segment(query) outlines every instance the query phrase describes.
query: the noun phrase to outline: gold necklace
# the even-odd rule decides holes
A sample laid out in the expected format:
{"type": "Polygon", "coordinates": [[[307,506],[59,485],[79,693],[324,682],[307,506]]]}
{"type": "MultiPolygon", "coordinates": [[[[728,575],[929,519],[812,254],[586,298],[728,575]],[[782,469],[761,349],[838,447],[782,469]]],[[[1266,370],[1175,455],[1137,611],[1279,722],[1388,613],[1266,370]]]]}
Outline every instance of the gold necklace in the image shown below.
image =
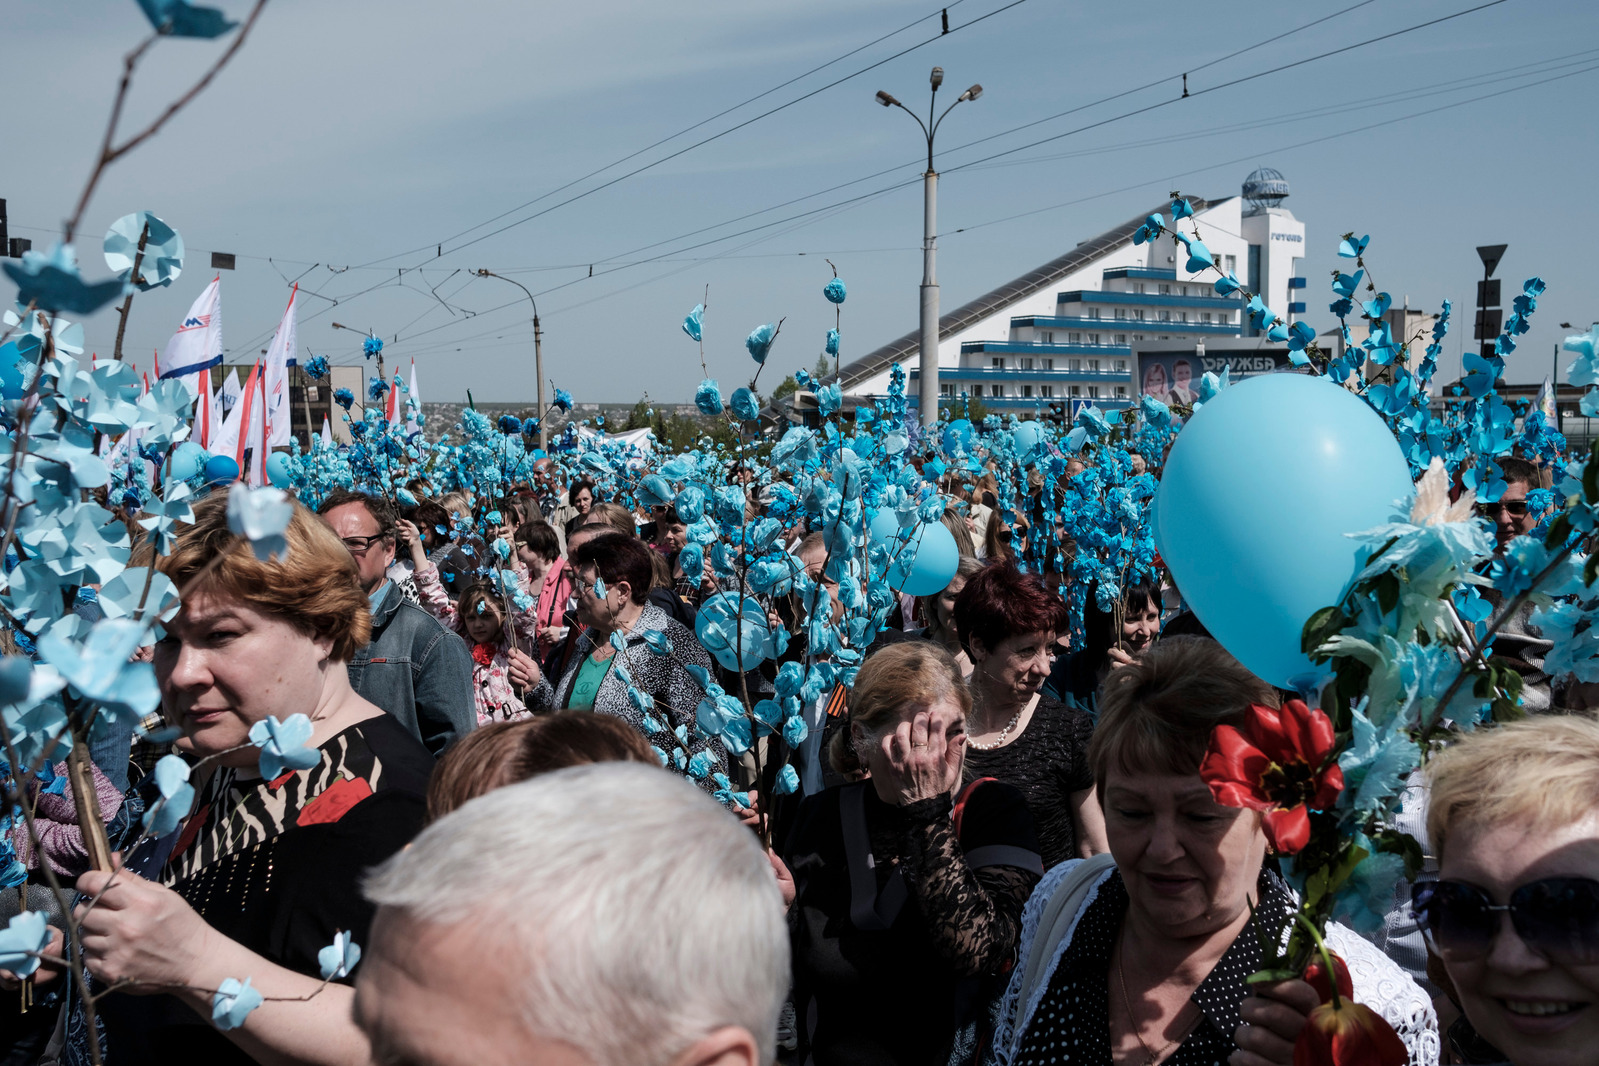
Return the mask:
{"type": "MultiPolygon", "coordinates": [[[[1123,996],[1125,1010],[1132,1030],[1146,1056],[1143,1066],[1155,1066],[1166,1052],[1186,1038],[1193,1024],[1192,1022],[1181,1030],[1176,1038],[1168,1041],[1157,1050],[1151,1050],[1142,1037],[1138,1021],[1133,1013],[1131,999],[1126,986],[1124,965],[1118,964],[1116,969],[1119,983],[1123,996]]],[[[1122,941],[1119,937],[1118,951],[1122,945],[1122,941]]]]}

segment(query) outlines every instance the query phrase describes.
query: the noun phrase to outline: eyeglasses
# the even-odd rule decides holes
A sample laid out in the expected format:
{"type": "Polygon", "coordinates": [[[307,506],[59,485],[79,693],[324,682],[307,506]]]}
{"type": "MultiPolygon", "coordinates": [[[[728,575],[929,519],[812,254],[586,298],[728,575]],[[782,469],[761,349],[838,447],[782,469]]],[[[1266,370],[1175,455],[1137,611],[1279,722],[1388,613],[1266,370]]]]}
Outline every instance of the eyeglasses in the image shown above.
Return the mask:
{"type": "Polygon", "coordinates": [[[1028,533],[1028,527],[1024,525],[1014,527],[1014,530],[1010,529],[1003,529],[998,532],[997,539],[1003,543],[1009,543],[1014,538],[1020,540],[1026,540],[1028,533]]]}
{"type": "Polygon", "coordinates": [[[351,553],[357,555],[363,554],[375,544],[383,540],[383,535],[344,537],[340,539],[351,553]]]}
{"type": "Polygon", "coordinates": [[[1519,517],[1528,514],[1528,503],[1524,500],[1515,500],[1511,501],[1499,501],[1491,503],[1477,503],[1477,509],[1479,514],[1484,517],[1493,518],[1502,510],[1512,516],[1519,517]]]}
{"type": "Polygon", "coordinates": [[[1517,933],[1527,946],[1557,964],[1588,965],[1599,961],[1599,880],[1557,877],[1537,880],[1515,888],[1507,905],[1495,904],[1485,891],[1465,882],[1442,880],[1419,884],[1411,907],[1431,946],[1439,953],[1468,958],[1487,954],[1499,929],[1498,912],[1507,912],[1517,933]]]}

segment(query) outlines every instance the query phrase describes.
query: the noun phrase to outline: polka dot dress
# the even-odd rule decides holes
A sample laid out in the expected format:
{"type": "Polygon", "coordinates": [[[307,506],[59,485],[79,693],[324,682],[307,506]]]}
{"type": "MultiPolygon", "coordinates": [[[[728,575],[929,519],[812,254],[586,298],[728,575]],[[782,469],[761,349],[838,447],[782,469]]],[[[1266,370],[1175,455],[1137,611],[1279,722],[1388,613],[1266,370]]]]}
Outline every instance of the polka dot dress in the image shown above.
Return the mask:
{"type": "MultiPolygon", "coordinates": [[[[1109,1037],[1109,962],[1129,901],[1119,872],[1106,882],[1084,914],[1020,1045],[1015,1066],[1109,1066],[1113,1061],[1109,1037]]],[[[1224,1066],[1235,1047],[1233,1035],[1240,1023],[1239,1008],[1247,992],[1246,977],[1260,968],[1261,954],[1252,918],[1214,969],[1192,996],[1203,1016],[1178,1048],[1162,1062],[1162,1066],[1224,1066]]],[[[1287,913],[1289,900],[1273,880],[1263,877],[1261,913],[1287,913]]]]}

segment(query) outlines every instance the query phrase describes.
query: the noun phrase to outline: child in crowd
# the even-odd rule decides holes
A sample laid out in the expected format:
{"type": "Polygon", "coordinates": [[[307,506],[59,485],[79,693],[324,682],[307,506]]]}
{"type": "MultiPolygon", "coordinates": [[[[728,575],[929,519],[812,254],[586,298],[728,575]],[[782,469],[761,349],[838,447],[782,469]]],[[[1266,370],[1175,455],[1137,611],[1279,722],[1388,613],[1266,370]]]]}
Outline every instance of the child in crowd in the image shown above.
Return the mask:
{"type": "Polygon", "coordinates": [[[536,621],[532,607],[520,611],[506,601],[494,586],[486,583],[470,583],[453,603],[441,584],[438,568],[423,553],[418,537],[411,540],[416,579],[423,606],[439,620],[462,635],[471,647],[475,699],[479,724],[522,719],[532,716],[511,683],[508,654],[512,647],[530,653],[536,646],[536,621]]]}

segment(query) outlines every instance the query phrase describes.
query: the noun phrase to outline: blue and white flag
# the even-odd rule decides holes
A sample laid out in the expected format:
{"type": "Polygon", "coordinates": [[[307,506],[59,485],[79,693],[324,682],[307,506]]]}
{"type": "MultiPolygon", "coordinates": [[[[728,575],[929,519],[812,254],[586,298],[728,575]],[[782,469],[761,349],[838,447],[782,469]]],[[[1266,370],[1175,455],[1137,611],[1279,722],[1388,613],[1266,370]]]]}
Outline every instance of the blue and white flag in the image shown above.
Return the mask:
{"type": "Polygon", "coordinates": [[[169,342],[167,348],[167,362],[160,376],[164,379],[187,377],[221,364],[223,358],[220,304],[220,275],[209,285],[191,307],[182,324],[169,342]]]}

